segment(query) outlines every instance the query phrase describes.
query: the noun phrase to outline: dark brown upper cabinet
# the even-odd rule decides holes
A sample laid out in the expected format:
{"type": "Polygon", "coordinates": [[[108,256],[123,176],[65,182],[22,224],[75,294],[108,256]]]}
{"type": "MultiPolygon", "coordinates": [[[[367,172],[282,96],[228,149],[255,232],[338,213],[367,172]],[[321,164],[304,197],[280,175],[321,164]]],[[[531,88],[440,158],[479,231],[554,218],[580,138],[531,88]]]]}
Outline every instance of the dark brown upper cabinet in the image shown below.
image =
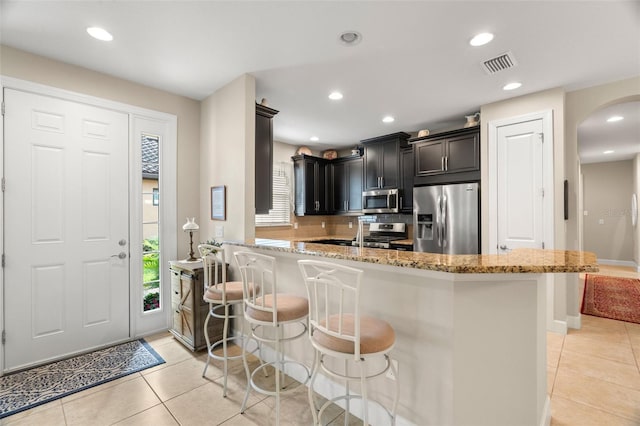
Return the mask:
{"type": "Polygon", "coordinates": [[[331,175],[330,178],[330,187],[332,191],[331,198],[331,212],[337,214],[348,214],[350,213],[361,214],[362,210],[363,174],[363,169],[364,163],[361,157],[340,159],[333,160],[330,164],[331,175]]]}
{"type": "Polygon", "coordinates": [[[364,147],[364,190],[384,188],[399,188],[401,179],[400,172],[400,149],[407,146],[407,141],[410,135],[403,132],[401,132],[360,141],[364,147]]]}
{"type": "Polygon", "coordinates": [[[273,118],[279,111],[260,104],[256,103],[255,128],[255,214],[268,214],[269,210],[273,208],[272,197],[273,175],[272,177],[273,163],[273,118]]]}
{"type": "Polygon", "coordinates": [[[400,186],[400,201],[399,205],[401,213],[412,213],[413,209],[413,201],[414,169],[414,155],[412,147],[411,147],[401,149],[400,156],[401,183],[400,186]]]}
{"type": "Polygon", "coordinates": [[[409,141],[414,146],[415,175],[414,184],[449,183],[465,181],[475,181],[480,179],[480,139],[478,127],[474,127],[446,132],[419,138],[414,138],[409,141]]]}
{"type": "Polygon", "coordinates": [[[294,166],[295,192],[295,216],[316,215],[324,215],[329,213],[328,183],[327,172],[329,162],[322,158],[304,155],[293,156],[294,166]]]}

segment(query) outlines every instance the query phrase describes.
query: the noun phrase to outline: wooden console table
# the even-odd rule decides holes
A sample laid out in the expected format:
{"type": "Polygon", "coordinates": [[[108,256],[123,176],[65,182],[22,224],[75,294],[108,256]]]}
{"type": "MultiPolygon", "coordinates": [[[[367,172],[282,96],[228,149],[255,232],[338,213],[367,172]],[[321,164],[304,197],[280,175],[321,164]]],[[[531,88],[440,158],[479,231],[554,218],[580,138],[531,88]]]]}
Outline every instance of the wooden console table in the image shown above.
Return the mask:
{"type": "MultiPolygon", "coordinates": [[[[193,351],[197,351],[206,348],[206,342],[204,334],[204,323],[208,314],[209,304],[203,301],[204,287],[204,276],[202,262],[170,261],[171,285],[173,322],[170,331],[180,342],[193,351]]],[[[210,318],[208,325],[208,332],[212,343],[222,338],[223,328],[223,320],[216,318],[210,318]]]]}

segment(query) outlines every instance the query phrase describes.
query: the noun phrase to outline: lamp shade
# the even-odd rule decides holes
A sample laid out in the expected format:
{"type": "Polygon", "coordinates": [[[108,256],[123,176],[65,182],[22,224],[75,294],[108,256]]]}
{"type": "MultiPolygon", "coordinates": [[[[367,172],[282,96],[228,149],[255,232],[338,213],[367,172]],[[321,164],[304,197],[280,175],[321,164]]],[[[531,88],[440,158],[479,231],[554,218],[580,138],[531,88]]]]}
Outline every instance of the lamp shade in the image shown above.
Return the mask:
{"type": "Polygon", "coordinates": [[[199,225],[195,223],[195,217],[191,218],[187,218],[187,222],[182,226],[183,231],[194,231],[199,229],[199,225]]]}

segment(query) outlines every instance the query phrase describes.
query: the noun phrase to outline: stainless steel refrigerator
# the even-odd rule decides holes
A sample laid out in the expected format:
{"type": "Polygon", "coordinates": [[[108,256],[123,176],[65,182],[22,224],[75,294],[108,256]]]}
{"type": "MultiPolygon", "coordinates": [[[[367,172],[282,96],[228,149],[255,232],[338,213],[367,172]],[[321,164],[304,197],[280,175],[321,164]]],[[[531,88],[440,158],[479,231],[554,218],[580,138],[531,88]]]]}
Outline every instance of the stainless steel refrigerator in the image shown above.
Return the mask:
{"type": "Polygon", "coordinates": [[[479,187],[478,183],[457,184],[415,187],[413,192],[414,238],[414,251],[450,254],[478,254],[480,246],[479,219],[479,187]]]}

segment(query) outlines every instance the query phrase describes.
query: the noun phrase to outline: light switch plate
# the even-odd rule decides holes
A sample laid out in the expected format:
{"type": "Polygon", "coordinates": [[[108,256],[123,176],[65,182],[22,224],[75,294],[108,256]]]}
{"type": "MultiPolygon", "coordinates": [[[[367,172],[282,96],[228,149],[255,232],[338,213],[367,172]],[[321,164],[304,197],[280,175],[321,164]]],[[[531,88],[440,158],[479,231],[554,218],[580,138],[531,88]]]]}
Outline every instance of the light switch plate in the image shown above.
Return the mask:
{"type": "Polygon", "coordinates": [[[601,225],[603,225],[605,223],[604,219],[599,219],[598,223],[601,225]]]}
{"type": "Polygon", "coordinates": [[[215,228],[215,237],[218,238],[222,238],[224,235],[224,227],[221,225],[216,225],[215,228]]]}

